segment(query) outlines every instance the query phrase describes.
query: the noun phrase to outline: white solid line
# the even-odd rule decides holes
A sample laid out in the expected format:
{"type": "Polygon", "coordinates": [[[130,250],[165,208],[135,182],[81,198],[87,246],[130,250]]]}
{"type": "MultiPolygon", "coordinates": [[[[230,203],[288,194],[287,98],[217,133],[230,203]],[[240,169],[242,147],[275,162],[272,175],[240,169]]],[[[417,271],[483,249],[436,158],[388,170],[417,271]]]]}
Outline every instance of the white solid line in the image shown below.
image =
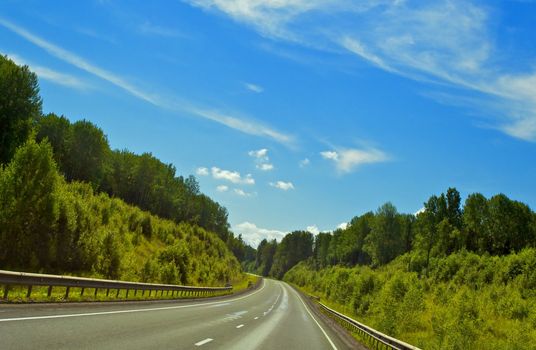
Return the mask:
{"type": "Polygon", "coordinates": [[[195,342],[195,346],[201,346],[214,340],[210,338],[207,338],[203,340],[196,343],[195,342]]]}
{"type": "Polygon", "coordinates": [[[260,317],[255,317],[254,320],[256,320],[260,317]]]}
{"type": "Polygon", "coordinates": [[[241,324],[235,327],[238,328],[236,329],[241,328],[245,325],[243,324],[241,324]]]}
{"type": "Polygon", "coordinates": [[[112,311],[96,312],[88,313],[70,314],[58,315],[36,316],[28,317],[10,318],[0,319],[0,322],[27,321],[26,320],[55,319],[60,318],[78,317],[89,316],[108,315],[115,314],[130,313],[143,312],[156,311],[177,309],[194,307],[201,306],[205,306],[217,304],[234,302],[251,296],[258,293],[264,289],[265,285],[264,278],[262,287],[258,290],[248,295],[229,300],[218,301],[214,302],[185,305],[164,307],[123,310],[112,311]]]}
{"type": "Polygon", "coordinates": [[[333,350],[337,350],[337,348],[325,331],[318,322],[313,315],[309,310],[307,306],[303,301],[299,294],[291,288],[296,295],[304,306],[306,310],[317,325],[320,329],[326,338],[329,342],[332,347],[333,350]]]}

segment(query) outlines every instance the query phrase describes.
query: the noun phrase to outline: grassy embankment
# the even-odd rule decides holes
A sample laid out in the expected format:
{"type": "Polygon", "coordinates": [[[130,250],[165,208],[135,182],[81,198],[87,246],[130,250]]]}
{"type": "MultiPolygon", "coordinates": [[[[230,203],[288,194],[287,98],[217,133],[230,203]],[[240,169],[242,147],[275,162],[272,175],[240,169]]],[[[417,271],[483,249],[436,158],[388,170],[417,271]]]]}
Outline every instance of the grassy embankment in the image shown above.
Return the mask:
{"type": "Polygon", "coordinates": [[[298,264],[285,275],[285,280],[296,285],[307,293],[319,296],[324,304],[382,332],[424,349],[536,349],[536,249],[525,249],[519,253],[500,257],[462,252],[433,260],[427,276],[424,270],[419,271],[419,261],[412,261],[412,255],[405,255],[378,269],[362,266],[350,268],[337,266],[316,270],[305,262],[298,264]]]}

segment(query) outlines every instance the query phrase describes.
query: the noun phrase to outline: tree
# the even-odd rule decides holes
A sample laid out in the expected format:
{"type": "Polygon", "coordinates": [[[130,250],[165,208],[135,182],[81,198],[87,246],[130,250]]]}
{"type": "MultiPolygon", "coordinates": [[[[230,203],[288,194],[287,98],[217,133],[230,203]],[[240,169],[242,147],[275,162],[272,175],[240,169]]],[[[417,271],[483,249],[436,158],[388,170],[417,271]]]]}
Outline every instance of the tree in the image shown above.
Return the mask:
{"type": "Polygon", "coordinates": [[[38,119],[36,127],[36,140],[40,142],[46,139],[51,144],[54,155],[54,159],[60,171],[64,172],[65,167],[68,160],[69,146],[71,139],[72,130],[71,129],[71,124],[67,118],[51,113],[38,119]]]}
{"type": "Polygon", "coordinates": [[[29,70],[28,66],[18,66],[11,60],[4,56],[0,56],[0,164],[9,162],[18,146],[22,145],[27,139],[33,123],[41,114],[41,108],[42,102],[40,97],[37,76],[29,70]]]}
{"type": "Polygon", "coordinates": [[[0,265],[14,268],[29,267],[33,269],[47,268],[51,261],[51,242],[58,214],[57,209],[57,194],[60,178],[52,154],[51,146],[45,142],[39,144],[32,138],[17,150],[12,160],[2,173],[0,181],[0,229],[0,265]]]}
{"type": "Polygon", "coordinates": [[[405,245],[403,240],[401,223],[399,219],[399,215],[394,205],[388,202],[380,207],[376,213],[370,234],[366,237],[365,251],[372,257],[372,262],[376,265],[382,265],[387,263],[404,252],[405,245]]]}
{"type": "Polygon", "coordinates": [[[263,276],[268,276],[269,273],[272,267],[273,263],[274,256],[277,248],[277,243],[275,239],[269,242],[264,238],[260,243],[257,249],[257,253],[255,265],[257,272],[263,276]]]}
{"type": "Polygon", "coordinates": [[[65,174],[67,179],[71,181],[76,180],[90,182],[95,188],[99,188],[104,176],[105,167],[105,163],[110,151],[107,139],[102,130],[90,122],[85,120],[75,122],[71,127],[72,136],[68,146],[69,151],[65,168],[65,174]]]}
{"type": "Polygon", "coordinates": [[[282,278],[283,276],[289,269],[300,261],[304,260],[311,256],[313,252],[313,244],[314,240],[313,236],[310,232],[302,231],[294,231],[294,232],[287,234],[278,245],[274,256],[274,260],[270,271],[270,275],[276,278],[282,278]]]}

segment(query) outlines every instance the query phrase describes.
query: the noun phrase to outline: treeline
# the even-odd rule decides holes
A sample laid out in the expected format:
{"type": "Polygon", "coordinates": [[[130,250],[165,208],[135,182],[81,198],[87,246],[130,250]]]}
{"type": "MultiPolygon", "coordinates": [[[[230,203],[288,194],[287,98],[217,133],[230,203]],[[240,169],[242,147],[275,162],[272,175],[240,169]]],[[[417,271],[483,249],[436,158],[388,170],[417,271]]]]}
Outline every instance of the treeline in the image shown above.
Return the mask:
{"type": "Polygon", "coordinates": [[[172,221],[159,218],[104,193],[96,193],[90,184],[74,181],[69,183],[60,175],[53,157],[52,147],[45,141],[38,143],[31,138],[23,145],[18,148],[11,162],[0,169],[0,266],[4,269],[70,273],[136,281],[209,285],[219,285],[240,277],[241,271],[239,263],[226,246],[216,235],[197,226],[186,223],[178,224],[172,221]]]}
{"type": "Polygon", "coordinates": [[[411,264],[415,270],[426,274],[434,257],[444,257],[459,251],[470,251],[478,254],[501,255],[517,252],[526,247],[536,247],[536,214],[525,204],[510,199],[501,193],[488,199],[479,193],[469,195],[463,206],[460,194],[455,188],[449,188],[444,194],[430,197],[421,212],[416,215],[399,213],[394,205],[387,203],[378,208],[376,212],[369,212],[353,218],[345,229],[339,229],[332,232],[320,233],[313,238],[312,234],[294,232],[286,236],[279,244],[275,241],[262,241],[258,247],[255,263],[251,268],[258,273],[281,278],[285,272],[298,262],[310,257],[313,264],[318,268],[336,265],[352,266],[359,265],[381,266],[404,254],[412,252],[411,264]]]}
{"type": "Polygon", "coordinates": [[[202,227],[217,234],[241,261],[252,255],[240,236],[235,237],[229,228],[227,209],[200,192],[199,185],[194,176],[184,177],[176,175],[176,170],[173,165],[163,163],[149,153],[138,155],[126,150],[111,150],[106,136],[102,130],[90,122],[83,120],[72,123],[65,117],[52,114],[42,115],[37,77],[25,66],[20,67],[4,56],[0,56],[0,164],[7,164],[13,156],[17,147],[21,146],[31,134],[38,142],[47,141],[52,147],[54,159],[60,173],[69,181],[80,181],[89,183],[96,192],[104,192],[111,196],[116,197],[160,217],[172,220],[177,223],[185,222],[202,227]]]}

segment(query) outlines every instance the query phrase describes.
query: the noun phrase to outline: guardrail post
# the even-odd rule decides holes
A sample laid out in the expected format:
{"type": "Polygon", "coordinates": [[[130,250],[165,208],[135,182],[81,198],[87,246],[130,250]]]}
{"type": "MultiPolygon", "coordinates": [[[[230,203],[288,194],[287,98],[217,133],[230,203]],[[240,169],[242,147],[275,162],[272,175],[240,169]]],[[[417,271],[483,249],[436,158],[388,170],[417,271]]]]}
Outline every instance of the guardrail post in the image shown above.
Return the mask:
{"type": "Polygon", "coordinates": [[[32,291],[32,285],[28,285],[28,288],[26,298],[30,298],[32,291]]]}
{"type": "Polygon", "coordinates": [[[117,289],[116,298],[118,298],[120,293],[120,289],[119,288],[117,289]]]}
{"type": "Polygon", "coordinates": [[[53,286],[52,285],[48,287],[47,297],[51,297],[52,290],[53,286]]]}
{"type": "Polygon", "coordinates": [[[125,299],[128,299],[129,289],[126,289],[126,294],[125,299]]]}
{"type": "Polygon", "coordinates": [[[71,287],[66,287],[65,298],[66,299],[68,299],[70,288],[71,287]]]}
{"type": "Polygon", "coordinates": [[[7,301],[8,297],[9,289],[9,285],[5,285],[4,290],[4,299],[6,299],[7,301]]]}
{"type": "Polygon", "coordinates": [[[80,292],[80,296],[83,296],[85,288],[83,287],[82,287],[80,292]]]}
{"type": "Polygon", "coordinates": [[[110,289],[108,288],[107,287],[106,296],[107,298],[109,295],[109,293],[110,289]]]}
{"type": "Polygon", "coordinates": [[[94,297],[96,298],[98,294],[98,288],[95,288],[94,297]]]}
{"type": "Polygon", "coordinates": [[[152,290],[150,288],[149,290],[149,298],[151,295],[152,290]]]}

